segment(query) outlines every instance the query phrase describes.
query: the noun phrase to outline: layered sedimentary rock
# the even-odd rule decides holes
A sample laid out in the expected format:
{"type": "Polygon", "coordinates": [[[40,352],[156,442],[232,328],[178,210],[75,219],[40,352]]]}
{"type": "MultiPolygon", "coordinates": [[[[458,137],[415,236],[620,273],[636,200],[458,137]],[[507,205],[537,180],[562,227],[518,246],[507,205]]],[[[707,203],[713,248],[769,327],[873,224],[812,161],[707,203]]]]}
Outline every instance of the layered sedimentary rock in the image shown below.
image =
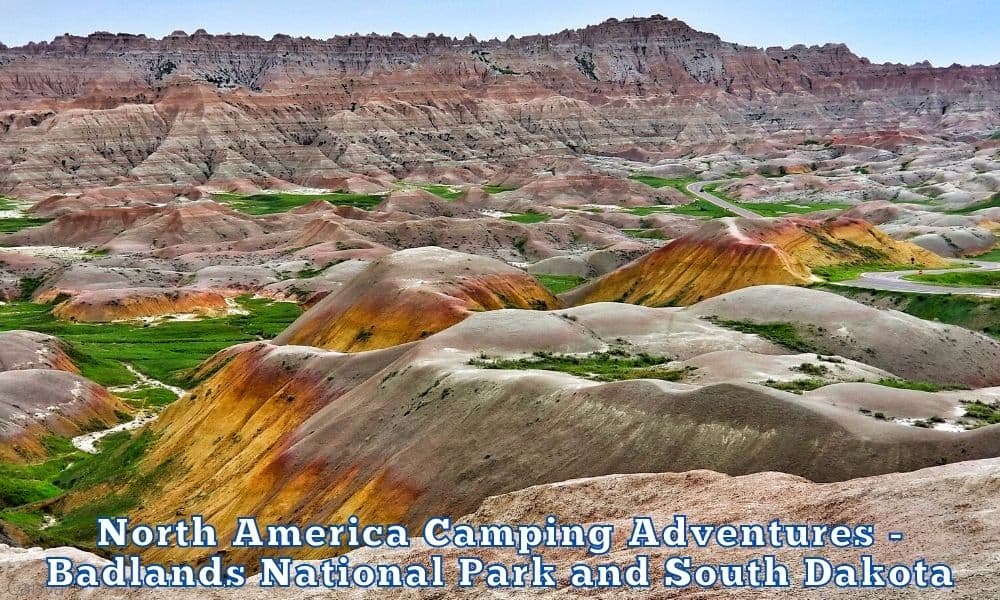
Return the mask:
{"type": "Polygon", "coordinates": [[[59,339],[52,336],[31,331],[21,330],[13,330],[0,333],[0,372],[30,369],[49,369],[60,370],[72,373],[79,373],[78,369],[66,352],[65,346],[59,339]]]}
{"type": "Polygon", "coordinates": [[[227,311],[226,297],[216,292],[179,288],[170,289],[156,288],[128,288],[92,291],[84,292],[62,302],[53,309],[53,315],[63,320],[83,322],[107,322],[119,320],[128,320],[174,314],[196,314],[204,316],[217,316],[227,311]]]}
{"type": "Polygon", "coordinates": [[[777,220],[754,220],[726,218],[711,222],[694,232],[567,294],[565,299],[572,304],[606,301],[619,301],[654,306],[688,304],[741,288],[756,285],[804,285],[814,281],[810,267],[878,262],[909,265],[942,266],[946,264],[939,256],[912,244],[895,241],[865,221],[841,218],[821,222],[802,218],[789,218],[777,220]]]}
{"type": "Polygon", "coordinates": [[[494,260],[432,247],[400,251],[376,261],[340,289],[327,296],[287,328],[275,341],[280,344],[305,345],[341,351],[357,351],[383,348],[424,338],[457,323],[475,312],[507,308],[550,309],[560,305],[557,299],[535,280],[524,272],[494,260]]]}
{"type": "Polygon", "coordinates": [[[101,386],[79,375],[79,370],[68,354],[66,346],[55,337],[30,331],[13,330],[0,333],[0,461],[20,462],[44,457],[47,452],[44,440],[53,435],[70,437],[85,431],[118,423],[122,415],[129,414],[132,410],[101,386]]]}
{"type": "Polygon", "coordinates": [[[828,292],[779,286],[758,286],[739,290],[707,300],[689,308],[694,314],[724,322],[789,325],[796,333],[789,342],[809,345],[818,351],[849,357],[887,370],[901,377],[947,385],[983,387],[1000,385],[1000,371],[994,367],[1000,363],[1000,344],[995,339],[963,328],[925,320],[893,310],[879,310],[828,292]]]}
{"type": "Polygon", "coordinates": [[[163,189],[193,184],[238,188],[249,182],[264,188],[286,183],[341,189],[366,174],[367,182],[406,173],[448,173],[450,180],[489,178],[497,161],[510,164],[536,154],[611,153],[638,157],[710,147],[775,133],[796,135],[800,131],[853,133],[887,125],[894,128],[972,128],[985,131],[997,124],[999,67],[950,67],[874,65],[840,45],[761,49],[729,43],[677,21],[658,17],[609,21],[583,29],[497,41],[428,36],[340,36],[324,40],[177,33],[158,41],[141,35],[98,33],[86,37],[62,36],[51,42],[0,49],[0,191],[41,198],[49,191],[128,186],[163,189]]]}
{"type": "MultiPolygon", "coordinates": [[[[355,513],[365,521],[419,523],[426,515],[467,513],[484,497],[528,485],[602,474],[709,468],[735,474],[774,470],[830,481],[994,455],[1000,451],[1000,427],[985,428],[961,434],[904,426],[863,415],[855,408],[723,378],[697,383],[663,381],[650,371],[647,378],[603,383],[557,371],[483,368],[483,357],[522,357],[532,352],[585,354],[615,348],[626,353],[648,352],[687,361],[722,350],[749,352],[777,371],[780,348],[755,336],[735,332],[699,319],[686,309],[657,309],[619,304],[599,304],[553,312],[504,310],[478,313],[427,339],[376,351],[343,354],[301,346],[249,344],[223,351],[198,374],[205,379],[191,395],[170,407],[153,427],[158,440],[144,462],[144,471],[171,460],[174,476],[150,495],[134,519],[171,519],[177,510],[206,516],[226,539],[237,515],[254,514],[263,521],[334,522],[355,513]]],[[[151,558],[179,558],[183,551],[150,549],[151,558]]],[[[879,377],[879,371],[850,366],[863,376],[879,377]]],[[[320,557],[321,550],[303,550],[300,556],[320,557]]],[[[815,357],[796,357],[783,362],[815,361],[815,357]]],[[[894,337],[878,349],[889,354],[894,337]]]]}

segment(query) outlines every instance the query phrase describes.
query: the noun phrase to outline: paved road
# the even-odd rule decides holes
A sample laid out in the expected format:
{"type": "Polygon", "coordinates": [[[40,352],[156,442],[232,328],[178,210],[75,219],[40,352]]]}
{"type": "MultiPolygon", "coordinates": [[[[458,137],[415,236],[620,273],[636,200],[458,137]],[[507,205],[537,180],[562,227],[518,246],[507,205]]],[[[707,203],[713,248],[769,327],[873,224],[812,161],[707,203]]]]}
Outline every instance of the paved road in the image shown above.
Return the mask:
{"type": "MultiPolygon", "coordinates": [[[[862,273],[857,279],[835,283],[839,285],[857,288],[931,294],[951,294],[974,295],[988,297],[1000,297],[1000,288],[942,286],[904,280],[903,277],[918,273],[917,269],[905,271],[862,273]]],[[[703,189],[704,185],[722,183],[730,180],[696,181],[686,186],[687,191],[699,198],[741,217],[752,219],[764,218],[752,211],[717,197],[703,189]]],[[[1000,263],[981,261],[968,261],[978,266],[966,268],[922,271],[927,274],[960,272],[967,271],[991,271],[1000,270],[1000,263]]]]}
{"type": "Polygon", "coordinates": [[[704,185],[722,183],[730,180],[716,180],[714,181],[700,181],[689,184],[686,187],[687,191],[699,198],[726,210],[740,217],[751,219],[758,219],[764,218],[752,211],[735,205],[712,194],[703,190],[704,185]]]}
{"type": "MultiPolygon", "coordinates": [[[[955,287],[928,284],[901,279],[905,276],[919,272],[914,270],[905,271],[863,273],[857,279],[835,283],[838,285],[857,288],[931,294],[953,294],[974,295],[988,297],[1000,297],[1000,288],[974,287],[955,287]]],[[[1000,262],[968,261],[979,266],[967,268],[936,270],[924,270],[924,274],[951,273],[969,271],[995,271],[1000,270],[1000,262]]]]}

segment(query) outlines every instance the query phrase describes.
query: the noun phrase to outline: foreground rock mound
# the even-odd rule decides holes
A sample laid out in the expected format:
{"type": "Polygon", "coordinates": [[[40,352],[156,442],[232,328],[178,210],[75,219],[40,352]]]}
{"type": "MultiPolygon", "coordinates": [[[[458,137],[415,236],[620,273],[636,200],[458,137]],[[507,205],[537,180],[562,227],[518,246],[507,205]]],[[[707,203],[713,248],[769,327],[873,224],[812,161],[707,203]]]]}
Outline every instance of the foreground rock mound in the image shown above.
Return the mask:
{"type": "MultiPolygon", "coordinates": [[[[171,520],[179,505],[190,514],[203,514],[227,538],[238,515],[254,514],[264,521],[333,522],[357,513],[364,521],[417,523],[430,515],[467,513],[484,497],[529,485],[604,474],[709,468],[734,474],[776,470],[827,481],[919,468],[944,462],[1000,455],[1000,427],[989,427],[961,434],[904,426],[863,416],[859,411],[749,383],[688,384],[669,364],[596,380],[553,368],[534,368],[522,362],[490,368],[494,360],[511,360],[537,352],[583,356],[596,352],[653,353],[682,360],[725,349],[777,354],[781,349],[757,337],[724,329],[683,311],[603,303],[562,312],[504,310],[479,313],[425,340],[377,351],[343,354],[299,346],[245,345],[223,352],[202,370],[207,379],[188,398],[172,405],[152,427],[159,438],[142,468],[151,470],[169,460],[176,470],[169,484],[150,494],[134,519],[171,520]]],[[[149,549],[148,555],[157,559],[193,558],[178,549],[149,549]]],[[[321,557],[324,551],[304,548],[299,557],[321,557]]],[[[232,556],[247,557],[245,549],[233,549],[232,556]]]]}
{"type": "Polygon", "coordinates": [[[71,437],[88,430],[113,425],[132,410],[102,387],[78,375],[79,370],[67,353],[67,349],[61,341],[54,337],[36,332],[15,330],[0,333],[0,461],[21,462],[46,456],[45,438],[53,435],[71,437]]]}
{"type": "Polygon", "coordinates": [[[87,431],[109,427],[118,423],[123,416],[132,410],[101,386],[75,374],[59,370],[43,369],[21,370],[0,372],[0,460],[17,462],[44,457],[47,452],[43,441],[49,436],[73,437],[87,431]]]}
{"type": "Polygon", "coordinates": [[[805,285],[813,280],[810,268],[875,262],[940,266],[945,264],[941,258],[918,246],[894,240],[864,221],[853,219],[834,219],[820,222],[801,218],[787,218],[775,220],[724,218],[712,222],[672,243],[567,294],[564,298],[572,305],[609,300],[654,306],[690,304],[740,288],[764,284],[805,285]]]}
{"type": "Polygon", "coordinates": [[[495,260],[432,247],[426,247],[397,252],[376,261],[338,290],[330,294],[291,325],[274,341],[279,344],[306,345],[342,351],[358,351],[382,348],[420,339],[449,327],[476,312],[506,308],[551,309],[560,305],[557,299],[533,278],[520,270],[495,260]]]}
{"type": "Polygon", "coordinates": [[[10,371],[30,369],[50,369],[66,371],[72,373],[79,373],[78,369],[66,352],[65,346],[59,339],[52,336],[31,331],[19,330],[0,332],[0,371],[10,371]]]}
{"type": "Polygon", "coordinates": [[[788,326],[793,333],[785,338],[792,344],[811,348],[818,352],[840,355],[873,365],[908,379],[933,382],[944,385],[983,387],[1000,385],[1000,343],[984,335],[958,327],[925,320],[894,310],[879,310],[828,292],[780,286],[758,286],[740,290],[701,302],[689,309],[692,313],[743,328],[748,324],[788,326]]]}

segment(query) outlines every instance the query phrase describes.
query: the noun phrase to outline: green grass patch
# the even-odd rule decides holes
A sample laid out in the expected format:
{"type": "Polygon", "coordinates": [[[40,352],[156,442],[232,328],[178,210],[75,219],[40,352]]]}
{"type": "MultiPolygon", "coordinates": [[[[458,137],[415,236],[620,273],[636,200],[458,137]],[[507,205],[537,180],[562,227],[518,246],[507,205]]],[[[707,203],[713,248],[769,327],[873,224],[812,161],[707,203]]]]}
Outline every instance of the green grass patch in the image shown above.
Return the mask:
{"type": "Polygon", "coordinates": [[[929,274],[917,274],[905,276],[904,280],[926,283],[934,285],[947,286],[988,287],[1000,287],[1000,271],[964,271],[960,272],[929,274]]]}
{"type": "Polygon", "coordinates": [[[803,339],[793,324],[785,322],[767,323],[759,323],[748,321],[737,321],[714,319],[709,319],[714,323],[719,326],[750,334],[754,334],[794,351],[803,352],[816,352],[815,346],[803,339]]]}
{"type": "Polygon", "coordinates": [[[893,388],[929,392],[937,392],[948,389],[962,389],[948,386],[942,386],[930,382],[907,380],[891,378],[883,378],[876,382],[879,385],[893,388]]]}
{"type": "Polygon", "coordinates": [[[670,211],[674,214],[677,214],[708,219],[712,219],[733,216],[729,211],[704,200],[697,199],[688,204],[677,206],[670,211]]]}
{"type": "Polygon", "coordinates": [[[988,252],[985,254],[969,258],[976,260],[989,261],[1000,262],[1000,247],[997,247],[988,252]]]}
{"type": "Polygon", "coordinates": [[[445,200],[452,201],[457,199],[462,196],[463,190],[454,186],[443,184],[408,184],[413,185],[433,194],[445,200]]]}
{"type": "Polygon", "coordinates": [[[307,279],[315,277],[321,274],[331,267],[335,263],[332,263],[322,267],[310,268],[305,268],[301,270],[295,274],[295,278],[300,279],[307,279]]]}
{"type": "Polygon", "coordinates": [[[631,179],[657,189],[665,187],[671,187],[679,191],[692,198],[697,198],[685,188],[692,183],[699,181],[697,177],[679,178],[664,178],[651,175],[637,173],[633,173],[628,177],[631,179]]]}
{"type": "Polygon", "coordinates": [[[489,369],[516,369],[520,370],[533,369],[563,372],[589,379],[602,382],[636,379],[656,379],[670,381],[680,381],[690,369],[671,369],[662,366],[669,361],[666,357],[644,354],[631,356],[618,351],[596,352],[583,356],[536,352],[531,358],[511,359],[492,358],[485,356],[470,360],[470,364],[489,369]]]}
{"type": "Polygon", "coordinates": [[[550,219],[552,215],[541,213],[531,210],[523,213],[510,215],[502,217],[505,220],[526,224],[538,223],[546,221],[550,219]]]}
{"type": "Polygon", "coordinates": [[[622,229],[621,231],[630,237],[638,239],[656,239],[661,240],[666,238],[660,229],[622,229]]]}
{"type": "Polygon", "coordinates": [[[921,265],[884,263],[876,262],[864,262],[866,263],[846,264],[810,268],[812,272],[830,282],[836,282],[847,281],[856,279],[866,272],[893,271],[913,270],[921,268],[921,265]]]}
{"type": "Polygon", "coordinates": [[[553,294],[559,294],[574,288],[586,281],[585,278],[573,275],[552,275],[540,274],[533,277],[537,280],[553,294]]]}
{"type": "Polygon", "coordinates": [[[20,280],[21,297],[26,299],[30,298],[41,285],[43,282],[42,278],[25,277],[20,280]]]}
{"type": "Polygon", "coordinates": [[[87,489],[99,484],[113,484],[127,482],[134,471],[137,464],[147,450],[153,439],[153,434],[147,430],[143,430],[133,437],[132,432],[124,431],[113,433],[103,438],[100,443],[100,452],[94,455],[84,454],[75,461],[53,479],[53,483],[63,489],[87,489]]]}
{"type": "Polygon", "coordinates": [[[52,221],[52,219],[46,218],[18,217],[10,217],[6,218],[0,218],[0,233],[12,233],[27,228],[39,226],[52,221]]]}
{"type": "Polygon", "coordinates": [[[721,217],[732,216],[730,212],[709,202],[700,199],[696,199],[689,203],[681,205],[662,205],[633,207],[627,210],[631,213],[638,216],[646,216],[657,213],[675,214],[706,219],[723,218],[721,217]]]}
{"type": "Polygon", "coordinates": [[[764,384],[769,387],[780,390],[800,394],[807,391],[810,391],[829,385],[825,380],[813,378],[804,378],[791,381],[781,381],[769,380],[764,384]]]}
{"type": "Polygon", "coordinates": [[[501,185],[486,185],[480,186],[484,191],[489,194],[496,194],[514,190],[518,188],[515,186],[503,184],[501,185]]]}
{"type": "Polygon", "coordinates": [[[75,323],[58,320],[51,314],[52,306],[21,302],[15,302],[0,306],[0,331],[26,329],[56,336],[67,343],[70,355],[79,366],[83,375],[105,386],[127,385],[135,382],[135,378],[122,364],[129,363],[147,376],[178,386],[184,387],[186,372],[223,348],[246,341],[273,338],[302,313],[302,309],[294,304],[244,296],[236,300],[248,314],[187,321],[165,320],[155,325],[146,326],[141,322],[101,323],[75,323]]]}
{"type": "Polygon", "coordinates": [[[225,193],[212,194],[215,200],[224,203],[237,210],[246,214],[255,215],[282,213],[316,201],[324,201],[334,205],[343,206],[351,206],[367,210],[372,209],[384,200],[385,194],[359,194],[343,192],[332,192],[334,193],[312,194],[273,193],[247,195],[241,195],[225,193]]]}
{"type": "Polygon", "coordinates": [[[778,217],[799,214],[805,214],[833,209],[844,210],[850,208],[850,204],[828,202],[816,203],[802,204],[787,202],[771,203],[761,202],[757,203],[751,202],[733,202],[738,206],[754,212],[764,217],[778,217]]]}
{"type": "Polygon", "coordinates": [[[0,510],[49,499],[59,495],[63,490],[52,482],[75,458],[75,450],[67,439],[51,437],[42,441],[53,457],[43,462],[25,465],[0,463],[0,510]]]}
{"type": "Polygon", "coordinates": [[[962,402],[965,413],[963,417],[963,421],[970,420],[973,428],[981,426],[991,425],[1000,423],[1000,406],[987,404],[980,401],[975,401],[971,402],[962,402]]]}
{"type": "Polygon", "coordinates": [[[61,438],[48,440],[46,445],[61,451],[59,455],[43,462],[31,465],[0,465],[0,489],[6,493],[0,509],[0,520],[18,527],[36,543],[47,546],[70,545],[85,548],[93,548],[96,532],[96,518],[104,516],[119,516],[138,506],[140,499],[170,468],[169,462],[147,474],[139,475],[138,466],[155,437],[148,429],[137,432],[117,432],[99,441],[98,454],[87,454],[74,449],[69,441],[61,438]],[[44,515],[33,503],[52,499],[67,493],[86,492],[99,486],[114,490],[80,505],[63,514],[57,514],[57,523],[42,531],[44,515]]]}
{"type": "Polygon", "coordinates": [[[101,441],[99,453],[95,455],[81,454],[70,466],[55,477],[53,483],[67,491],[89,490],[99,486],[107,486],[115,491],[80,505],[65,513],[58,516],[58,523],[45,530],[35,532],[35,536],[46,545],[66,544],[92,549],[96,535],[96,521],[98,517],[119,516],[127,513],[138,505],[143,494],[162,477],[169,465],[164,465],[147,474],[139,476],[138,465],[154,440],[154,435],[146,428],[134,435],[130,432],[120,432],[108,436],[101,441]]]}
{"type": "Polygon", "coordinates": [[[669,213],[678,207],[671,205],[656,205],[654,206],[649,206],[633,207],[627,210],[631,213],[638,216],[646,216],[657,213],[669,213]]]}

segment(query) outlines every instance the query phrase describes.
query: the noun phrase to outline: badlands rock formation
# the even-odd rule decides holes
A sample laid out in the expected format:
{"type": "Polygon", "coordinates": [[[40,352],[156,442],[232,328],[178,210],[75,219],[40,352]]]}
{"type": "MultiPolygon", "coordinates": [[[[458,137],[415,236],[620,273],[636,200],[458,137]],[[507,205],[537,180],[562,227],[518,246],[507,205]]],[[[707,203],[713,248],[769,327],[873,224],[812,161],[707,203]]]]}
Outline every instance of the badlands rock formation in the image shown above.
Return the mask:
{"type": "Polygon", "coordinates": [[[607,301],[620,301],[655,306],[689,304],[727,292],[750,286],[771,284],[804,285],[814,281],[809,268],[870,262],[944,267],[945,262],[932,253],[911,244],[897,242],[864,221],[841,218],[824,222],[798,218],[765,221],[725,218],[713,221],[693,233],[675,240],[668,245],[567,294],[565,299],[571,304],[607,301]]]}
{"type": "Polygon", "coordinates": [[[556,298],[529,275],[501,262],[433,247],[401,251],[376,261],[339,290],[329,295],[304,314],[274,341],[279,344],[305,345],[341,351],[357,351],[383,348],[424,338],[449,327],[476,312],[506,308],[541,309],[557,308],[560,304],[556,298]]]}
{"type": "Polygon", "coordinates": [[[728,43],[676,20],[657,17],[618,20],[554,34],[484,41],[436,36],[339,36],[323,40],[178,32],[163,39],[101,32],[0,50],[0,192],[42,199],[51,193],[137,185],[176,195],[191,184],[237,189],[249,182],[263,189],[294,185],[339,189],[401,175],[421,172],[428,164],[453,182],[489,179],[499,162],[511,164],[542,154],[599,153],[642,158],[684,155],[690,148],[705,150],[751,139],[832,133],[853,135],[857,141],[873,129],[954,128],[986,131],[997,125],[999,67],[874,65],[840,45],[761,49],[728,43]]]}
{"type": "Polygon", "coordinates": [[[1000,361],[1000,344],[994,339],[962,328],[924,320],[896,311],[875,309],[828,292],[779,286],[756,286],[709,299],[690,308],[696,315],[722,321],[790,325],[803,342],[813,346],[819,351],[851,358],[882,368],[904,378],[965,386],[983,387],[1000,385],[1000,372],[995,367],[1000,361]]]}
{"type": "Polygon", "coordinates": [[[0,373],[0,460],[7,462],[21,462],[43,458],[48,454],[43,440],[49,436],[72,437],[90,429],[109,427],[119,422],[122,416],[130,413],[131,409],[101,386],[80,376],[59,342],[51,337],[32,333],[15,331],[0,333],[0,361],[3,369],[0,373]]]}
{"type": "MultiPolygon", "coordinates": [[[[733,474],[775,470],[828,482],[996,455],[1000,450],[1000,428],[990,427],[958,434],[879,420],[824,397],[799,396],[764,386],[764,378],[789,376],[803,363],[824,364],[817,355],[776,356],[789,352],[759,338],[713,325],[689,309],[657,309],[619,304],[594,304],[563,311],[498,310],[478,313],[426,339],[377,351],[344,354],[310,347],[254,343],[225,350],[202,369],[202,382],[189,397],[171,406],[152,427],[159,438],[142,469],[150,471],[169,460],[176,475],[150,494],[134,517],[154,521],[172,518],[176,510],[205,516],[226,538],[238,515],[254,514],[264,521],[335,522],[355,513],[367,522],[404,522],[414,526],[430,515],[467,513],[483,498],[529,485],[597,475],[711,468],[733,474]],[[544,352],[581,355],[617,349],[626,354],[646,353],[663,356],[666,363],[636,378],[604,383],[545,368],[489,368],[490,362],[544,352]],[[761,369],[755,383],[718,371],[720,351],[741,351],[761,369]]],[[[842,362],[843,377],[831,372],[831,381],[884,378],[888,373],[842,362]]],[[[197,558],[181,549],[149,549],[146,554],[155,559],[197,558]]],[[[887,356],[913,341],[888,336],[879,350],[887,356]]],[[[951,367],[950,353],[938,353],[924,359],[951,367]]],[[[323,551],[304,548],[299,558],[320,558],[323,551]]],[[[976,365],[996,364],[992,355],[982,355],[976,365]]],[[[249,557],[246,549],[233,548],[230,556],[249,557]]]]}
{"type": "Polygon", "coordinates": [[[226,297],[218,293],[185,289],[167,290],[156,288],[130,288],[126,290],[106,290],[85,292],[61,303],[54,308],[53,314],[60,319],[83,322],[103,322],[119,320],[133,320],[139,318],[181,313],[209,316],[217,316],[227,311],[226,297]]]}
{"type": "MultiPolygon", "coordinates": [[[[910,561],[919,553],[957,566],[961,585],[949,598],[993,597],[998,592],[993,521],[1000,440],[1000,345],[989,299],[911,296],[927,315],[957,322],[970,310],[984,334],[861,304],[810,287],[824,270],[873,263],[944,267],[946,257],[993,255],[1000,230],[1000,66],[874,65],[841,46],[752,49],[658,16],[502,41],[367,34],[319,40],[176,32],[160,41],[137,35],[99,33],[0,50],[0,223],[0,315],[5,326],[63,331],[72,348],[49,336],[19,331],[0,334],[0,463],[45,460],[48,439],[116,425],[128,406],[80,374],[69,357],[94,358],[79,338],[104,327],[135,333],[118,358],[137,383],[113,389],[144,407],[145,431],[90,461],[64,455],[81,469],[123,464],[109,480],[104,472],[45,487],[59,496],[0,515],[12,538],[86,547],[93,542],[74,524],[115,499],[133,521],[172,522],[185,515],[204,515],[226,540],[238,515],[255,515],[261,522],[397,522],[415,527],[428,515],[522,521],[554,513],[583,522],[685,512],[707,521],[869,521],[908,532],[905,542],[876,548],[880,559],[910,561]],[[160,343],[176,356],[220,328],[233,333],[202,353],[242,339],[190,372],[149,367],[160,343]],[[776,218],[736,219],[694,192],[701,186],[741,209],[776,218]],[[249,298],[253,295],[299,303],[309,310],[271,341],[299,309],[249,298]],[[146,406],[170,403],[157,417],[146,406]]],[[[41,557],[60,551],[0,548],[0,591],[34,597],[11,578],[37,577],[41,557]]],[[[205,551],[152,547],[145,559],[199,561],[205,551]]],[[[98,589],[90,597],[171,598],[177,593],[98,589]]],[[[199,590],[199,597],[255,597],[252,591],[199,590]]],[[[302,549],[295,558],[323,559],[339,549],[302,549]]],[[[230,548],[230,560],[251,560],[259,551],[230,548]]],[[[430,549],[417,545],[407,556],[424,559],[430,549]]],[[[588,557],[551,553],[563,564],[588,557]]]]}

